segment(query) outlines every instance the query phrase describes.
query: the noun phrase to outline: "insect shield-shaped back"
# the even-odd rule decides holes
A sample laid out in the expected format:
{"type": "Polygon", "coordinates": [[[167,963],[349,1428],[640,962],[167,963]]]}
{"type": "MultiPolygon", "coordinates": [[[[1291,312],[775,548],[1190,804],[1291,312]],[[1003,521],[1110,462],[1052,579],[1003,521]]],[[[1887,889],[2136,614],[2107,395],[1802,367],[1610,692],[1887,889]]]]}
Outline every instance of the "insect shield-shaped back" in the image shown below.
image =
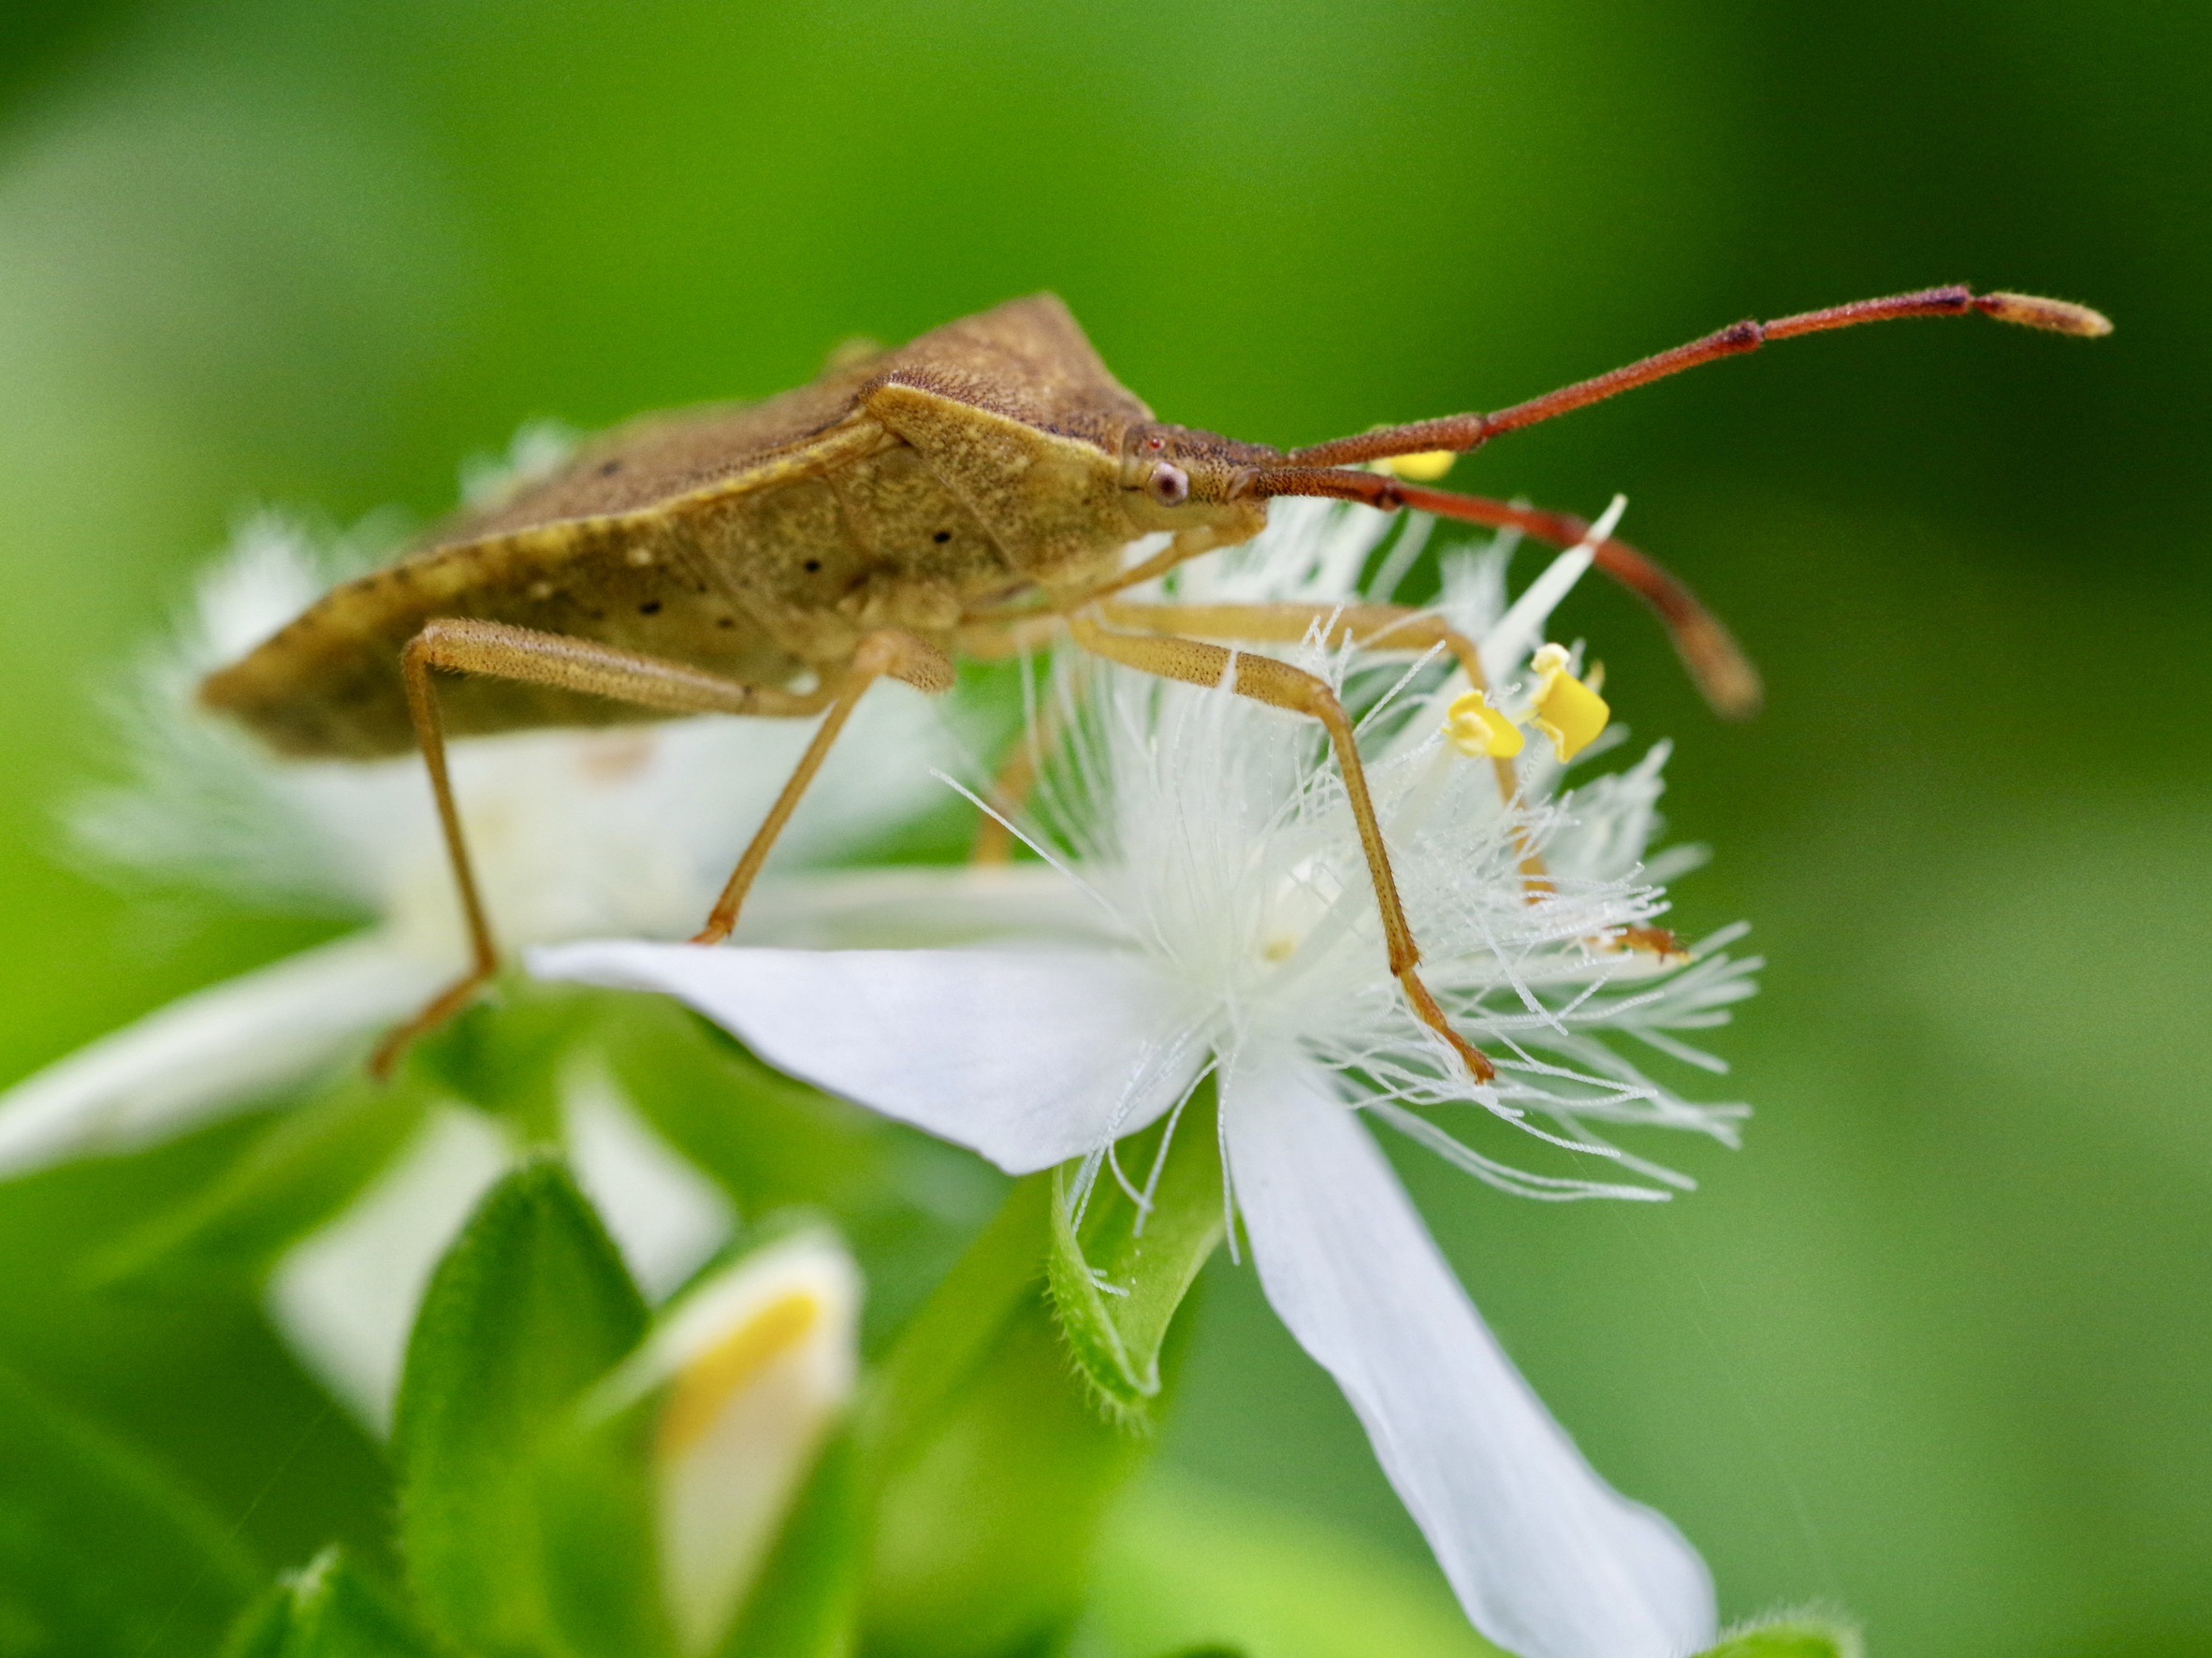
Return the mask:
{"type": "MultiPolygon", "coordinates": [[[[715,408],[641,421],[583,446],[567,463],[443,527],[395,565],[340,588],[241,662],[210,678],[203,696],[291,754],[362,758],[404,750],[412,733],[397,664],[406,643],[435,618],[495,622],[661,657],[765,690],[837,676],[869,632],[893,627],[939,638],[969,614],[1034,588],[1076,592],[1116,570],[1120,547],[1147,529],[1132,521],[1120,476],[1127,432],[1150,421],[1149,410],[1114,380],[1058,300],[1040,295],[943,327],[900,349],[838,364],[816,383],[747,407],[715,408]]],[[[454,734],[648,717],[645,711],[553,690],[475,676],[449,681],[444,699],[454,734]]]]}

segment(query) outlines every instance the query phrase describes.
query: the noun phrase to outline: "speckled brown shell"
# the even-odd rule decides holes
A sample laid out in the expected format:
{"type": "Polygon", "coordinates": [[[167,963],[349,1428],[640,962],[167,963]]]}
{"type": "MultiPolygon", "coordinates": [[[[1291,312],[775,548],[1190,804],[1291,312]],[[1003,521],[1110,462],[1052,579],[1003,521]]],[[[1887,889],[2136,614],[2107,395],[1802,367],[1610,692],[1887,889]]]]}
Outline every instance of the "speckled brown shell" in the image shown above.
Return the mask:
{"type": "MultiPolygon", "coordinates": [[[[203,702],[240,719],[284,754],[364,759],[403,751],[414,742],[398,664],[403,645],[431,618],[476,618],[590,639],[702,667],[764,689],[838,670],[867,630],[896,625],[941,640],[975,607],[1101,574],[1138,529],[1126,516],[1118,475],[1124,433],[1150,412],[1114,380],[1058,299],[1041,294],[942,327],[903,348],[837,367],[813,384],[749,406],[712,408],[639,421],[588,444],[554,473],[447,523],[390,566],[340,587],[246,657],[204,681],[203,702]]],[[[455,734],[652,719],[646,711],[570,691],[474,676],[444,680],[441,704],[455,734]]]]}

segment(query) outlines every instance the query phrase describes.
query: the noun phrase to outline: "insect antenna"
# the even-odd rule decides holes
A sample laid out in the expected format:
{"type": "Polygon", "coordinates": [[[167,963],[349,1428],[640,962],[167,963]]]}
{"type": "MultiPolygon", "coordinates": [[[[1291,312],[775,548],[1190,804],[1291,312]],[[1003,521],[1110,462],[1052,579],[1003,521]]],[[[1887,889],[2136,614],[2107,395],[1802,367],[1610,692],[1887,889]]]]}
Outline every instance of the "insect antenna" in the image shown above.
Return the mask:
{"type": "MultiPolygon", "coordinates": [[[[1593,563],[1640,598],[1660,618],[1693,679],[1716,713],[1728,720],[1747,719],[1756,712],[1764,696],[1760,675],[1724,625],[1682,582],[1631,545],[1608,536],[1593,545],[1593,563]]],[[[1376,472],[1291,465],[1259,470],[1249,489],[1259,497],[1316,497],[1353,501],[1386,511],[1407,508],[1463,522],[1518,531],[1542,543],[1564,548],[1580,545],[1590,529],[1588,521],[1577,516],[1525,507],[1486,498],[1420,487],[1376,472]]]]}
{"type": "MultiPolygon", "coordinates": [[[[1950,285],[1825,308],[1763,323],[1749,319],[1673,349],[1492,414],[1472,413],[1386,428],[1292,451],[1282,465],[1260,468],[1244,487],[1255,497],[1309,496],[1356,501],[1386,511],[1407,507],[1466,522],[1519,530],[1540,541],[1565,547],[1579,543],[1589,528],[1580,517],[1419,487],[1363,468],[1366,463],[1406,457],[1467,453],[1503,433],[1541,423],[1690,369],[1759,349],[1768,342],[1872,323],[1979,313],[2008,323],[2079,337],[2109,334],[2113,324],[2097,311],[2071,302],[2005,292],[1976,294],[1964,285],[1950,285]]],[[[1763,693],[1758,673],[1721,622],[1682,583],[1632,545],[1608,537],[1594,548],[1594,563],[1637,594],[1660,617],[1695,681],[1715,710],[1725,718],[1745,718],[1757,710],[1763,693]]]]}
{"type": "Polygon", "coordinates": [[[1978,313],[2016,325],[2079,337],[2098,337],[2111,332],[2112,323],[2100,313],[2071,302],[2003,292],[1977,295],[1964,285],[1950,285],[1821,309],[1764,323],[1747,319],[1686,344],[1492,414],[1470,413],[1377,429],[1294,451],[1288,458],[1295,466],[1335,467],[1422,453],[1471,451],[1501,434],[1549,420],[1690,369],[1759,349],[1768,342],[1872,323],[1978,313]]]}

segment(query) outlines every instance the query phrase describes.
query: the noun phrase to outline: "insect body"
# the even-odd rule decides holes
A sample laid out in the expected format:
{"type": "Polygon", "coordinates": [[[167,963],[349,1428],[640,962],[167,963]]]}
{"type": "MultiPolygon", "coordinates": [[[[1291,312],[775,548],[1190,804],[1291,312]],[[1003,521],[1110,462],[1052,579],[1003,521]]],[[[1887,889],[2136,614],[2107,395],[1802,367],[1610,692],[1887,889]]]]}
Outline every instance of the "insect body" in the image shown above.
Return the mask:
{"type": "MultiPolygon", "coordinates": [[[[758,404],[644,420],[585,447],[554,474],[447,525],[394,564],[340,587],[243,659],[208,677],[200,695],[291,756],[367,759],[421,747],[436,795],[475,958],[469,975],[387,1043],[379,1064],[470,998],[498,965],[446,775],[445,735],[719,712],[825,719],[699,936],[704,943],[728,936],[751,880],[861,694],[885,675],[934,691],[950,686],[953,657],[1009,652],[1064,630],[1084,647],[1142,671],[1241,693],[1322,720],[1334,745],[1373,876],[1393,969],[1416,1011],[1483,1077],[1489,1062],[1452,1031],[1425,989],[1345,712],[1325,684],[1282,662],[1208,641],[1294,642],[1314,627],[1397,648],[1449,648],[1480,685],[1474,647],[1433,619],[1393,608],[1191,607],[1116,603],[1113,595],[1184,560],[1259,533],[1272,498],[1313,495],[1428,511],[1572,545],[1588,529],[1579,519],[1413,486],[1367,463],[1475,449],[1496,436],[1773,339],[1892,318],[1978,313],[2080,336],[2110,329],[2098,313],[2058,301],[1945,287],[1735,328],[1511,409],[1378,430],[1289,454],[1161,423],[1113,377],[1059,300],[1035,296],[939,329],[902,348],[839,364],[813,384],[758,404]],[[1161,531],[1173,538],[1158,556],[1127,566],[1128,544],[1161,531]]],[[[1756,704],[1758,681],[1725,633],[1681,586],[1634,549],[1605,538],[1595,561],[1653,604],[1715,706],[1740,715],[1756,704]]]]}

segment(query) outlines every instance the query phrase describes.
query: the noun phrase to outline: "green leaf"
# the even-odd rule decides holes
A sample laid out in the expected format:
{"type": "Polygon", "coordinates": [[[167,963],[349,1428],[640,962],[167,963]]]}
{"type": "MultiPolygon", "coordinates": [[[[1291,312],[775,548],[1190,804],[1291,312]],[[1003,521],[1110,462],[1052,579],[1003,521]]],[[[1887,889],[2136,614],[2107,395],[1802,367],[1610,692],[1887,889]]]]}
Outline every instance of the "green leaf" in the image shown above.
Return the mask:
{"type": "Polygon", "coordinates": [[[342,1549],[332,1546],[298,1573],[287,1574],[272,1591],[241,1617],[223,1649],[223,1658],[433,1658],[434,1651],[397,1600],[358,1568],[342,1549]]]}
{"type": "Polygon", "coordinates": [[[286,1658],[285,1649],[290,1631],[291,1597],[288,1586],[280,1581],[240,1614],[220,1650],[220,1658],[286,1658]]]}
{"type": "Polygon", "coordinates": [[[560,1162],[539,1158],[520,1165],[492,1189],[434,1273],[410,1343],[393,1439],[401,1478],[400,1535],[412,1585],[427,1617],[454,1643],[494,1654],[555,1651],[556,1615],[546,1596],[544,1516],[547,1458],[560,1456],[557,1436],[574,1433],[575,1402],[639,1339],[646,1309],[604,1229],[560,1162]]]}
{"type": "Polygon", "coordinates": [[[622,1088],[661,1132],[727,1188],[743,1214],[753,1216],[795,1204],[816,1205],[837,1212],[866,1201],[880,1182],[870,1153],[879,1137],[876,1118],[764,1065],[719,1029],[663,998],[627,997],[606,1016],[607,1058],[622,1088]]]}
{"type": "Polygon", "coordinates": [[[854,1649],[866,1534],[860,1464],[850,1434],[839,1433],[825,1446],[730,1631],[717,1650],[717,1658],[843,1658],[854,1649]]]}
{"type": "Polygon", "coordinates": [[[1856,1628],[1822,1616],[1790,1615],[1767,1623],[1736,1631],[1699,1658],[1861,1658],[1863,1647],[1856,1628]]]}
{"type": "Polygon", "coordinates": [[[94,1263],[95,1282],[111,1283],[164,1269],[255,1277],[288,1245],[336,1214],[371,1181],[421,1125],[427,1101],[418,1088],[382,1086],[355,1075],[321,1095],[276,1116],[225,1171],[180,1205],[127,1231],[94,1263]]]}
{"type": "Polygon", "coordinates": [[[1270,1658],[1505,1658],[1470,1625],[1439,1575],[1308,1515],[1220,1491],[1163,1468],[1145,1478],[1115,1511],[1104,1539],[1085,1615],[1084,1650],[1127,1658],[1225,1651],[1270,1658]]]}
{"type": "Polygon", "coordinates": [[[74,1658],[143,1658],[150,1652],[210,1651],[262,1578],[261,1571],[207,1504],[140,1453],[63,1406],[8,1370],[0,1369],[0,1651],[68,1653],[74,1658]]]}
{"type": "Polygon", "coordinates": [[[1149,1425],[1162,1392],[1160,1351],[1176,1311],[1226,1231],[1213,1081],[1210,1077],[1179,1113],[1116,1148],[1121,1166],[1141,1189],[1152,1183],[1152,1205],[1146,1214],[1107,1170],[1099,1173],[1079,1224],[1071,1211],[1072,1163],[1055,1171],[1053,1244],[1048,1262],[1051,1293],[1070,1348],[1108,1413],[1128,1427],[1149,1425]]]}

